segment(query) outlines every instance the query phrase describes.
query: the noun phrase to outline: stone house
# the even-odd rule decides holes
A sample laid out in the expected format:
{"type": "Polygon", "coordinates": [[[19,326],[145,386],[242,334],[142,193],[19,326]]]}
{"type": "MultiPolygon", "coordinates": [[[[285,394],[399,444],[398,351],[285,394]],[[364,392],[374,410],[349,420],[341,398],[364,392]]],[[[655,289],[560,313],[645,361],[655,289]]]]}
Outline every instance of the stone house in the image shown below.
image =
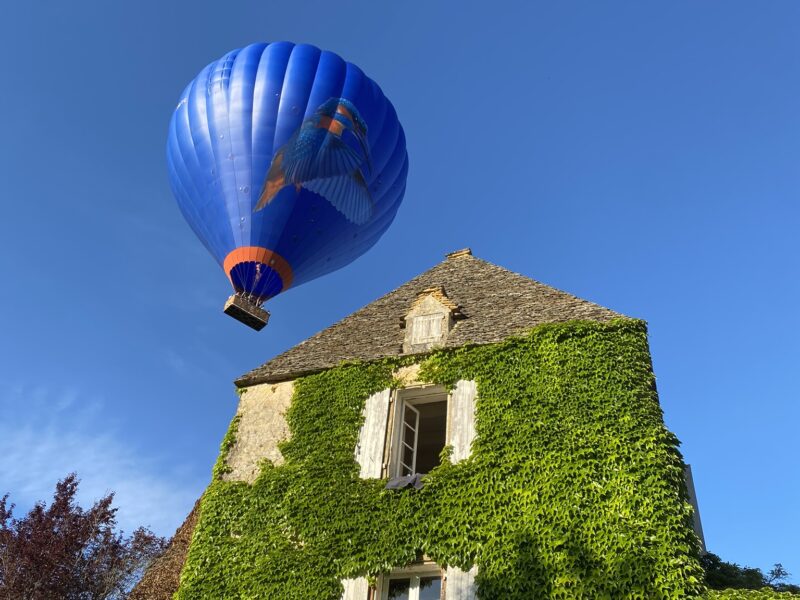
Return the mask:
{"type": "Polygon", "coordinates": [[[590,597],[648,597],[656,589],[691,598],[702,539],[691,481],[683,485],[684,464],[660,416],[643,323],[481,260],[462,250],[405,284],[236,380],[240,403],[211,486],[177,534],[167,554],[152,566],[133,594],[132,598],[209,597],[325,598],[349,600],[471,600],[479,598],[590,597]],[[353,384],[340,393],[335,383],[370,369],[387,370],[386,383],[353,384]],[[319,406],[330,397],[330,412],[319,406]]]}

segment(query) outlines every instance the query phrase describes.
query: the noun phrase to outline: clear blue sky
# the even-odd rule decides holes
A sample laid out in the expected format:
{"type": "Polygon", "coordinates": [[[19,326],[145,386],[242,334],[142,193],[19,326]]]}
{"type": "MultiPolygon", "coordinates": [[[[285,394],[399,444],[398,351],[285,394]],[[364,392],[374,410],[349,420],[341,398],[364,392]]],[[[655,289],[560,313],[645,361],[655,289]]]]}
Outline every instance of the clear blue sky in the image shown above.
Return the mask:
{"type": "Polygon", "coordinates": [[[8,489],[22,507],[49,495],[57,478],[77,469],[87,500],[116,489],[124,527],[146,523],[169,535],[203,489],[237,400],[231,380],[428,268],[452,250],[471,245],[476,255],[647,322],[666,424],[679,436],[694,471],[708,547],[728,560],[766,568],[778,560],[800,577],[800,484],[798,454],[800,328],[798,258],[800,167],[800,2],[787,1],[473,2],[63,2],[45,1],[8,3],[3,10],[0,171],[2,211],[0,222],[0,493],[8,489]],[[219,312],[229,288],[225,277],[184,223],[168,188],[164,154],[167,124],[183,87],[207,62],[249,42],[286,40],[316,44],[360,65],[390,96],[406,129],[411,165],[406,199],[392,228],[371,252],[349,267],[274,300],[270,327],[257,335],[219,312]]]}

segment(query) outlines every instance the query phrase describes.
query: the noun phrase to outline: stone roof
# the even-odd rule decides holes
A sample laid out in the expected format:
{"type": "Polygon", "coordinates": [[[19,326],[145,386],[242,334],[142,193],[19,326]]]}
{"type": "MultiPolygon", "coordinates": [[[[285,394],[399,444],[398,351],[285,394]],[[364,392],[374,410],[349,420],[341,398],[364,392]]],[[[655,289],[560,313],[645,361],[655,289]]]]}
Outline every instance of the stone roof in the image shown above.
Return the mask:
{"type": "Polygon", "coordinates": [[[187,554],[193,532],[199,518],[200,500],[196,500],[194,507],[173,537],[164,553],[148,566],[144,575],[127,597],[127,600],[171,600],[179,586],[180,576],[187,554]]]}
{"type": "Polygon", "coordinates": [[[441,289],[449,301],[458,306],[458,319],[447,337],[445,347],[456,347],[468,344],[484,344],[498,342],[542,324],[579,320],[606,321],[624,316],[613,311],[472,256],[468,249],[448,254],[444,261],[399,287],[239,378],[235,383],[240,387],[288,379],[332,367],[346,360],[371,360],[403,354],[403,319],[420,294],[433,288],[441,289]]]}

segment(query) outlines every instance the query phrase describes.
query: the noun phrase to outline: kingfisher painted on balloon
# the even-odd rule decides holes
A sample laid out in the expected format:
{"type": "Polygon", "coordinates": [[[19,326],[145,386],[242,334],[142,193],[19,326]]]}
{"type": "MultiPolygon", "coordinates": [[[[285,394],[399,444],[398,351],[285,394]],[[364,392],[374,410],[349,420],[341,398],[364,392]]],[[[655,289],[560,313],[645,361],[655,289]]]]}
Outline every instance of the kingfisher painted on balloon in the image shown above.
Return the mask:
{"type": "Polygon", "coordinates": [[[361,118],[356,107],[344,98],[331,98],[318,108],[312,117],[306,120],[285,145],[275,153],[256,210],[261,210],[286,186],[292,186],[299,192],[301,188],[306,188],[325,198],[350,221],[357,224],[362,224],[368,221],[373,211],[373,201],[362,170],[363,163],[370,164],[366,124],[361,118]],[[346,144],[343,137],[346,132],[352,132],[360,147],[362,154],[346,144]]]}
{"type": "Polygon", "coordinates": [[[391,223],[404,196],[408,166],[404,133],[393,107],[377,85],[356,66],[313,46],[283,42],[253,45],[231,52],[206,67],[186,88],[173,115],[168,135],[167,156],[171,187],[186,220],[224,270],[235,291],[224,310],[257,330],[263,327],[269,314],[259,308],[268,298],[348,264],[375,244],[391,223]]]}

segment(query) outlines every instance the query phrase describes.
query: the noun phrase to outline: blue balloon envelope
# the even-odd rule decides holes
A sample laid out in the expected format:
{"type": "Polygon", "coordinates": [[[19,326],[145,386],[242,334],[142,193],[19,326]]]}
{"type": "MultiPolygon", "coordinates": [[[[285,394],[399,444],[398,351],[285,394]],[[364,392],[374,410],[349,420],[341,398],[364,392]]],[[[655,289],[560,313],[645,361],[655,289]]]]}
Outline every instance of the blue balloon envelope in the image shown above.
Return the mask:
{"type": "Polygon", "coordinates": [[[329,52],[311,46],[280,42],[251,45],[231,52],[204,68],[185,89],[170,122],[167,150],[170,185],[184,217],[227,275],[237,295],[256,306],[284,291],[346,265],[369,249],[390,226],[404,195],[408,165],[404,134],[394,109],[377,84],[354,65],[329,52]]]}

